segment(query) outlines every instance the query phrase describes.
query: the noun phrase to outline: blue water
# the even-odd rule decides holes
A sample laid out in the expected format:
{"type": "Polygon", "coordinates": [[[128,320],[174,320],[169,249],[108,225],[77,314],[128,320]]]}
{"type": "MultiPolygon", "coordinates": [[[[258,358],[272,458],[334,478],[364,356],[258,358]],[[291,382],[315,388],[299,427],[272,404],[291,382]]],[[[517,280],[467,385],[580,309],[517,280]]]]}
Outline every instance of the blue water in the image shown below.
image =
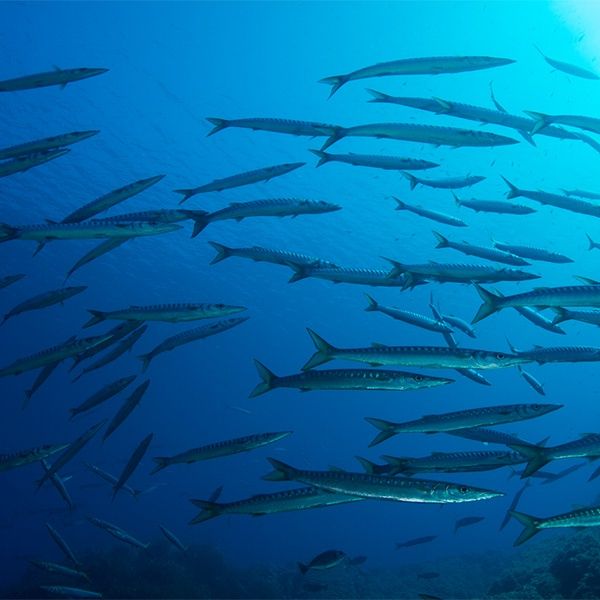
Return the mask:
{"type": "MultiPolygon", "coordinates": [[[[370,502],[260,518],[225,516],[191,528],[186,524],[197,512],[188,499],[205,498],[221,484],[225,501],[284,488],[259,479],[270,469],[264,458],[271,455],[299,467],[324,469],[331,465],[358,471],[355,454],[377,459],[380,453],[419,456],[438,451],[486,449],[477,443],[446,436],[405,435],[368,450],[374,431],[362,418],[373,416],[399,421],[470,407],[540,400],[513,369],[488,373],[492,387],[479,386],[457,375],[452,386],[408,393],[275,391],[254,400],[246,398],[258,379],[251,359],[258,358],[278,374],[296,373],[314,349],[304,329],[311,327],[338,346],[363,346],[371,343],[443,345],[442,337],[364,310],[367,291],[381,302],[427,314],[430,292],[446,311],[470,321],[480,303],[472,286],[430,284],[409,292],[344,285],[309,279],[289,286],[287,268],[233,258],[211,267],[210,239],[232,246],[260,245],[317,255],[346,266],[386,268],[385,255],[406,262],[481,262],[448,250],[435,250],[431,228],[477,244],[490,245],[492,239],[555,249],[577,260],[564,266],[536,262],[531,268],[548,285],[574,284],[573,275],[597,276],[597,254],[588,251],[584,232],[600,239],[600,229],[593,218],[530,203],[539,212],[529,216],[481,215],[456,207],[449,192],[418,187],[413,193],[399,174],[332,163],[317,169],[310,148],[319,148],[322,140],[234,129],[206,138],[211,127],[204,117],[282,117],[348,125],[392,121],[479,128],[478,124],[396,106],[367,104],[367,86],[395,95],[434,96],[490,107],[489,83],[506,109],[519,115],[522,110],[595,115],[600,84],[553,71],[536,52],[535,43],[551,56],[592,69],[593,19],[583,27],[564,19],[572,3],[311,3],[3,3],[0,7],[0,80],[52,69],[85,66],[110,68],[106,75],[69,85],[0,95],[2,147],[73,130],[100,129],[102,134],[71,147],[68,156],[0,181],[0,221],[19,225],[61,218],[84,203],[131,181],[164,173],[161,183],[108,213],[175,207],[179,198],[172,190],[276,163],[306,161],[306,167],[271,182],[193,197],[186,206],[214,211],[231,202],[292,195],[340,203],[342,211],[293,219],[262,218],[215,223],[192,241],[189,224],[175,234],[132,241],[78,271],[69,281],[90,288],[64,305],[14,318],[1,328],[0,365],[78,335],[90,309],[110,310],[130,305],[176,302],[222,302],[247,306],[250,320],[239,328],[159,356],[149,368],[150,387],[139,408],[104,445],[97,438],[63,471],[78,509],[71,515],[46,513],[63,505],[51,486],[34,491],[42,469],[35,465],[1,474],[0,588],[16,583],[27,568],[26,558],[61,559],[43,524],[53,522],[78,553],[106,550],[118,543],[85,521],[89,514],[116,523],[144,541],[160,541],[159,523],[166,525],[186,543],[214,545],[230,565],[289,567],[331,547],[368,556],[368,565],[386,568],[469,552],[510,551],[519,527],[513,522],[500,534],[497,527],[521,481],[507,478],[508,470],[452,475],[446,479],[505,491],[506,498],[472,504],[436,506],[370,502]],[[468,54],[510,57],[518,62],[506,67],[457,75],[393,77],[348,83],[331,100],[320,78],[395,58],[468,54]],[[203,463],[176,466],[150,477],[151,457],[256,432],[294,430],[291,437],[266,449],[203,463]],[[82,468],[85,459],[117,474],[139,440],[154,431],[152,448],[129,483],[140,488],[159,487],[136,501],[124,493],[111,502],[110,489],[82,468]],[[470,227],[458,231],[394,209],[393,196],[461,217],[470,227]],[[441,535],[435,543],[397,553],[394,542],[427,534],[441,535]],[[453,536],[454,520],[473,514],[486,520],[453,536]]],[[[498,148],[438,148],[419,144],[358,138],[340,141],[332,151],[411,156],[442,163],[423,177],[482,174],[488,179],[459,195],[498,199],[506,192],[501,173],[523,188],[556,191],[565,186],[599,191],[596,151],[581,143],[536,136],[537,148],[526,143],[498,148]]],[[[67,365],[61,365],[24,411],[20,401],[34,374],[1,380],[0,451],[11,451],[74,439],[94,422],[111,417],[121,403],[117,397],[92,413],[69,423],[68,411],[105,383],[141,370],[137,356],[187,325],[152,324],[132,353],[71,385],[67,365]]],[[[528,367],[546,385],[547,401],[566,404],[562,410],[537,420],[506,426],[502,429],[534,441],[549,435],[555,444],[597,428],[598,371],[593,363],[528,367]]],[[[1,275],[22,272],[28,277],[0,293],[0,314],[32,295],[61,286],[66,272],[95,242],[54,242],[34,258],[32,242],[0,244],[1,275]]],[[[516,345],[599,345],[595,327],[567,322],[567,336],[557,336],[537,328],[512,311],[504,311],[477,325],[477,341],[459,335],[461,345],[506,351],[506,336],[516,345]]],[[[524,511],[546,516],[594,502],[598,487],[587,482],[592,466],[550,486],[532,486],[520,504],[524,511]]],[[[527,283],[499,285],[505,294],[532,289],[527,283]]],[[[488,126],[483,129],[518,138],[517,132],[488,126]]]]}

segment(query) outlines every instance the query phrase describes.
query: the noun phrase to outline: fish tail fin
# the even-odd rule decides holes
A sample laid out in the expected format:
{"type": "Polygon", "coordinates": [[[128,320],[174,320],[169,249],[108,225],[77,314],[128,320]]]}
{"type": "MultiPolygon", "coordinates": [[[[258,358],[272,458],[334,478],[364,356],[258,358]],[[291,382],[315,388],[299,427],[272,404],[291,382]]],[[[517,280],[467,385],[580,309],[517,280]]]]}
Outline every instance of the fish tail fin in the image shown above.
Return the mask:
{"type": "Polygon", "coordinates": [[[455,203],[457,206],[461,206],[462,204],[460,199],[457,195],[456,193],[452,192],[452,195],[454,199],[455,203]]]}
{"type": "Polygon", "coordinates": [[[332,76],[321,79],[319,83],[327,84],[332,86],[330,91],[329,98],[330,98],[348,81],[348,77],[345,75],[338,75],[336,76],[332,76]]]}
{"type": "Polygon", "coordinates": [[[520,545],[524,543],[540,531],[539,527],[540,519],[527,514],[512,510],[509,514],[523,525],[524,529],[515,541],[513,545],[516,546],[520,545]]]}
{"type": "Polygon", "coordinates": [[[373,462],[363,457],[357,456],[356,455],[356,459],[360,464],[364,471],[368,474],[375,474],[377,465],[373,462]]]}
{"type": "Polygon", "coordinates": [[[324,164],[330,161],[331,160],[330,155],[325,152],[321,150],[311,149],[310,151],[318,157],[319,157],[319,160],[316,166],[317,167],[319,167],[324,164]]]}
{"type": "Polygon", "coordinates": [[[438,243],[437,242],[436,248],[444,248],[449,247],[449,243],[447,238],[438,232],[434,231],[432,231],[432,232],[438,243]]]}
{"type": "Polygon", "coordinates": [[[169,458],[167,457],[154,457],[153,460],[156,464],[154,468],[150,473],[151,475],[156,473],[162,470],[168,466],[169,466],[169,458]]]}
{"type": "Polygon", "coordinates": [[[535,120],[535,122],[530,133],[533,135],[535,134],[548,125],[549,125],[550,121],[549,115],[543,113],[532,111],[523,111],[528,115],[535,120]]]}
{"type": "Polygon", "coordinates": [[[370,448],[392,437],[396,434],[393,423],[385,420],[374,418],[369,417],[365,417],[365,421],[381,431],[377,435],[372,441],[369,445],[370,448]]]}
{"type": "Polygon", "coordinates": [[[294,283],[303,279],[309,277],[309,270],[307,266],[291,262],[286,262],[286,265],[291,268],[294,272],[288,281],[288,283],[294,283]]]}
{"type": "Polygon", "coordinates": [[[395,210],[402,210],[406,209],[406,203],[405,203],[396,197],[394,197],[392,198],[396,201],[397,205],[395,210]]]}
{"type": "Polygon", "coordinates": [[[404,171],[402,171],[402,175],[409,181],[411,191],[412,190],[416,189],[415,188],[419,183],[419,179],[415,176],[411,174],[404,171]]]}
{"type": "Polygon", "coordinates": [[[552,321],[554,325],[570,320],[569,314],[567,310],[561,307],[553,307],[552,310],[554,311],[555,315],[552,321]]]}
{"type": "Polygon", "coordinates": [[[188,188],[186,189],[179,189],[175,190],[174,189],[175,193],[181,194],[183,197],[178,204],[182,204],[195,194],[195,192],[194,188],[188,188]]]}
{"type": "Polygon", "coordinates": [[[5,223],[0,222],[0,242],[7,241],[16,237],[18,233],[18,229],[12,226],[5,223]]]}
{"type": "Polygon", "coordinates": [[[391,258],[382,257],[392,265],[392,268],[388,276],[390,278],[394,278],[402,274],[408,272],[404,264],[391,258]]]}
{"type": "Polygon", "coordinates": [[[206,227],[209,223],[209,219],[207,218],[209,214],[207,211],[197,210],[191,210],[189,211],[183,211],[188,217],[194,221],[193,229],[191,238],[196,238],[206,227]]]}
{"type": "Polygon", "coordinates": [[[506,197],[509,199],[520,197],[522,194],[521,190],[520,190],[506,178],[503,176],[501,176],[509,188],[508,193],[507,191],[506,197]]]}
{"type": "Polygon", "coordinates": [[[302,575],[304,575],[308,572],[309,568],[308,566],[300,562],[297,563],[297,564],[300,571],[302,575]]]}
{"type": "Polygon", "coordinates": [[[591,250],[597,247],[598,247],[599,244],[595,242],[594,241],[588,233],[586,231],[586,236],[588,240],[589,246],[588,245],[588,250],[591,250]]]}
{"type": "Polygon", "coordinates": [[[325,141],[321,148],[321,151],[324,151],[331,146],[341,139],[345,134],[345,129],[341,127],[336,127],[333,134],[330,135],[325,141]]]}
{"type": "Polygon", "coordinates": [[[309,370],[315,367],[326,363],[332,360],[331,354],[335,351],[335,347],[330,344],[315,332],[309,328],[306,328],[316,348],[316,351],[308,361],[302,368],[303,371],[309,370]]]}
{"type": "Polygon", "coordinates": [[[277,376],[264,365],[256,359],[254,361],[259,376],[261,377],[262,381],[254,388],[250,394],[250,398],[256,397],[265,393],[272,389],[274,381],[277,379],[277,376]]]}
{"type": "Polygon", "coordinates": [[[368,294],[365,294],[368,301],[368,305],[365,309],[365,311],[377,311],[379,307],[378,303],[377,302],[373,297],[368,294]]]}
{"type": "Polygon", "coordinates": [[[209,241],[209,244],[213,247],[217,254],[213,258],[210,263],[211,265],[215,264],[224,260],[232,255],[231,251],[232,249],[222,244],[213,241],[209,241]]]}
{"type": "Polygon", "coordinates": [[[48,242],[39,242],[38,241],[37,246],[32,256],[37,256],[43,249],[47,243],[48,242]]]}
{"type": "Polygon", "coordinates": [[[89,309],[88,312],[93,316],[83,326],[83,328],[87,328],[99,323],[105,319],[105,313],[101,311],[89,309]]]}
{"type": "Polygon", "coordinates": [[[501,299],[501,297],[489,291],[478,285],[474,285],[476,289],[483,301],[483,302],[472,321],[472,324],[476,323],[491,315],[499,310],[498,304],[501,299]]]}
{"type": "Polygon", "coordinates": [[[508,345],[510,349],[513,354],[517,354],[518,352],[515,346],[512,344],[508,338],[506,338],[507,345],[508,345]]]}
{"type": "Polygon", "coordinates": [[[525,478],[530,476],[536,472],[550,461],[547,457],[545,448],[541,446],[536,446],[532,444],[509,444],[510,448],[520,453],[528,459],[527,465],[521,475],[521,478],[525,478]]]}
{"type": "Polygon", "coordinates": [[[388,102],[391,96],[373,89],[367,88],[366,91],[373,97],[368,101],[374,103],[388,102]]]}
{"type": "Polygon", "coordinates": [[[411,475],[412,473],[408,467],[408,459],[401,457],[386,455],[382,455],[382,459],[390,466],[390,475],[395,475],[399,473],[402,473],[407,475],[411,475]]]}
{"type": "Polygon", "coordinates": [[[149,366],[151,361],[152,361],[153,357],[152,353],[148,353],[138,356],[138,357],[142,362],[142,372],[145,372],[149,366]]]}
{"type": "Polygon", "coordinates": [[[269,463],[273,466],[274,470],[270,473],[264,476],[263,475],[263,479],[269,481],[286,481],[293,480],[296,469],[285,463],[276,459],[272,458],[268,458],[269,463]]]}
{"type": "Polygon", "coordinates": [[[206,120],[210,122],[214,126],[212,130],[206,136],[211,136],[220,131],[228,127],[230,122],[227,120],[219,118],[215,118],[207,117],[206,120]]]}
{"type": "Polygon", "coordinates": [[[200,523],[216,517],[222,514],[222,505],[219,503],[207,500],[202,500],[192,499],[191,503],[195,506],[202,509],[202,511],[188,523],[192,525],[200,523]]]}

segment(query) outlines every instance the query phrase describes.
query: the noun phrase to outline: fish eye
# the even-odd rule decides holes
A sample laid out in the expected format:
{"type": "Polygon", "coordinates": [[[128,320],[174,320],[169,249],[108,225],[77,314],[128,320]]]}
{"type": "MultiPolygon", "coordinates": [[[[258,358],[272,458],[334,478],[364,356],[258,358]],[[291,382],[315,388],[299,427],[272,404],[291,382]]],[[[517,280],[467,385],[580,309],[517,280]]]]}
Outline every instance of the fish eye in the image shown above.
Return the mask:
{"type": "Polygon", "coordinates": [[[535,411],[539,411],[541,409],[541,405],[537,404],[534,404],[530,407],[535,411]]]}
{"type": "Polygon", "coordinates": [[[468,492],[468,488],[465,486],[460,486],[459,488],[459,492],[464,494],[468,492]]]}
{"type": "Polygon", "coordinates": [[[502,353],[498,352],[495,356],[497,359],[501,359],[505,358],[506,355],[502,353]]]}
{"type": "Polygon", "coordinates": [[[413,376],[413,379],[416,381],[422,381],[424,376],[417,374],[413,376]]]}

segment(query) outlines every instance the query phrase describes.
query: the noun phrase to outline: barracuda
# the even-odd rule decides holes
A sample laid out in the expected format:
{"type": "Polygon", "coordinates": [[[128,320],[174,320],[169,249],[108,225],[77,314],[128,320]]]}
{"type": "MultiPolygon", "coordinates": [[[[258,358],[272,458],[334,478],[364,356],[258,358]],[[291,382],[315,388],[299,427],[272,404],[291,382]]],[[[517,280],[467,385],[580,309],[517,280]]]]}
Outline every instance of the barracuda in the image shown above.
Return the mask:
{"type": "MultiPolygon", "coordinates": [[[[359,166],[397,171],[422,170],[433,168],[440,166],[438,163],[431,162],[426,160],[385,155],[370,155],[350,153],[348,154],[334,154],[312,149],[311,152],[316,155],[319,159],[317,167],[329,162],[339,162],[349,164],[355,166],[359,166]]],[[[327,135],[334,135],[336,127],[327,135]]]]}
{"type": "Polygon", "coordinates": [[[400,211],[405,210],[413,213],[428,219],[448,225],[459,227],[466,227],[467,225],[465,222],[458,218],[435,211],[429,210],[419,206],[412,206],[402,201],[395,197],[392,198],[397,202],[396,210],[400,211]]]}

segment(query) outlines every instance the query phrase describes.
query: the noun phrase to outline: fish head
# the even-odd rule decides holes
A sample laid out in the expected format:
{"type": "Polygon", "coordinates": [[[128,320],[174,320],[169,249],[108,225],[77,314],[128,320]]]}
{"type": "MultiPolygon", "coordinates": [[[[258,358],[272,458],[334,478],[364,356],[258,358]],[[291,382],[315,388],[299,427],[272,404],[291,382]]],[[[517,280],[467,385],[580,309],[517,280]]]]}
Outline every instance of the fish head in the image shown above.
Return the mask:
{"type": "Polygon", "coordinates": [[[529,362],[526,358],[520,355],[497,351],[499,352],[482,352],[480,353],[476,352],[474,357],[476,360],[478,366],[474,368],[490,369],[491,368],[500,368],[514,366],[524,363],[529,362]]]}
{"type": "Polygon", "coordinates": [[[406,387],[412,389],[419,389],[423,388],[436,387],[449,384],[454,382],[454,379],[432,376],[415,373],[404,373],[403,375],[406,381],[406,387]]]}
{"type": "Polygon", "coordinates": [[[336,204],[325,201],[320,200],[315,202],[317,212],[321,212],[323,213],[328,212],[332,212],[337,211],[342,209],[342,207],[336,204]]]}
{"type": "Polygon", "coordinates": [[[523,404],[518,407],[517,412],[522,416],[526,418],[531,418],[543,415],[554,411],[559,409],[564,406],[561,404],[550,404],[534,403],[532,404],[523,404]]]}
{"type": "Polygon", "coordinates": [[[436,487],[434,493],[440,503],[456,503],[469,502],[489,499],[504,496],[504,493],[492,490],[461,484],[445,483],[436,487]]]}

